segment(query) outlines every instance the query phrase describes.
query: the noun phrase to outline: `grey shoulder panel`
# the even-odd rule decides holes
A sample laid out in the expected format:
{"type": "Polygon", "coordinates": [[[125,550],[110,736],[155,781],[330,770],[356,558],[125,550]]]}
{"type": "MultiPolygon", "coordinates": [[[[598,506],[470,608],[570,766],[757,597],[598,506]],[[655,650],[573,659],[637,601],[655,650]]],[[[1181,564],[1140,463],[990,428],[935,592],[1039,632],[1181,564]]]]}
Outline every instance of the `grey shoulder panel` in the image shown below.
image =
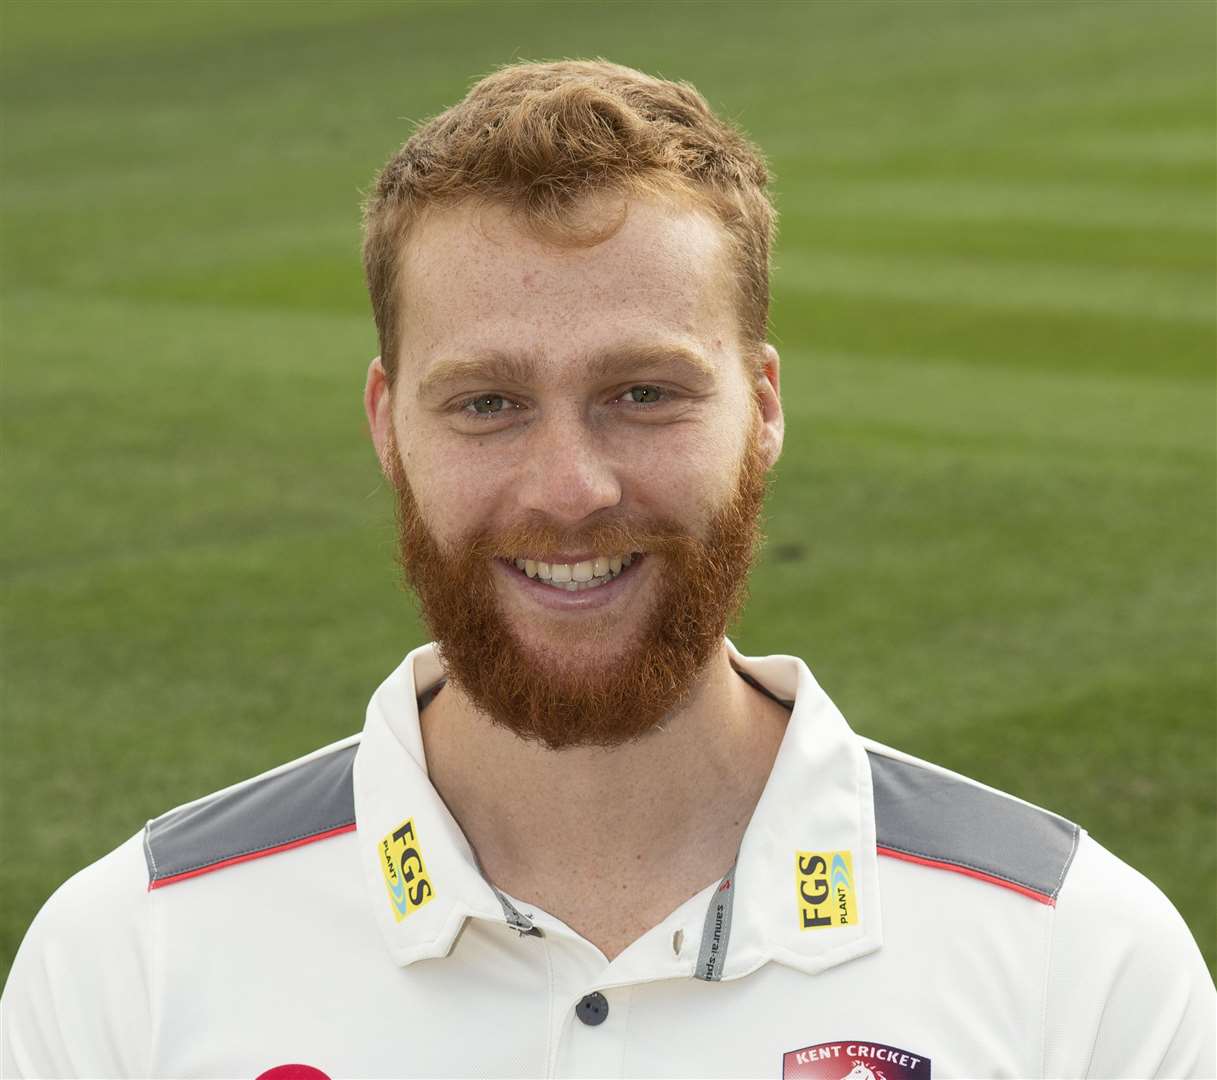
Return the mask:
{"type": "Polygon", "coordinates": [[[352,769],[358,744],[350,744],[265,777],[252,780],[207,799],[170,812],[147,823],[144,842],[150,889],[350,830],[355,823],[352,769]]]}
{"type": "Polygon", "coordinates": [[[956,777],[868,750],[873,782],[877,840],[879,853],[952,870],[1015,890],[1047,904],[1054,904],[1078,845],[1079,827],[1059,816],[956,777]]]}

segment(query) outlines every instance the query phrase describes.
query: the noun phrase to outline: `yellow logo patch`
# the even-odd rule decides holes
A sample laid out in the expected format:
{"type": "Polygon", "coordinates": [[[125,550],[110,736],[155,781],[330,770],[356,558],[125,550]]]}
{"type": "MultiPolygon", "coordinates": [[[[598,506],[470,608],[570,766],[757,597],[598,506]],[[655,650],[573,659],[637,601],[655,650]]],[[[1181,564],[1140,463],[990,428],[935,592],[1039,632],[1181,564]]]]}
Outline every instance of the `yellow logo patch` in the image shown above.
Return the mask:
{"type": "Polygon", "coordinates": [[[434,889],[428,875],[419,847],[413,819],[408,819],[400,826],[385,836],[380,843],[380,862],[395,919],[399,923],[409,914],[428,903],[434,896],[434,889]]]}
{"type": "Polygon", "coordinates": [[[852,853],[847,851],[796,852],[796,887],[800,925],[804,930],[857,924],[857,903],[853,876],[852,853]]]}

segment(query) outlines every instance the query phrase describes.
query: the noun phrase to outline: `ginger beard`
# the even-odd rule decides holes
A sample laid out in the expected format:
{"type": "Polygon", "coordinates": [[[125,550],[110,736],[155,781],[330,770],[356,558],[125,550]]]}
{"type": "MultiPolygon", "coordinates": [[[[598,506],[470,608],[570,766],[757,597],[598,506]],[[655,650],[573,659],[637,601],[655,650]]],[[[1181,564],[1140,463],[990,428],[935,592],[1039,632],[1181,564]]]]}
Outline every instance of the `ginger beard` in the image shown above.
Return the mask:
{"type": "Polygon", "coordinates": [[[399,558],[405,584],[415,592],[448,677],[481,713],[523,739],[538,741],[551,749],[621,745],[655,728],[688,697],[701,671],[721,645],[726,630],[747,597],[747,579],[762,537],[759,520],[768,481],[760,444],[760,412],[753,399],[753,421],[732,494],[714,513],[702,541],[673,520],[650,525],[623,520],[605,523],[577,536],[565,535],[541,523],[516,527],[495,536],[479,533],[449,553],[429,532],[403,468],[393,432],[389,433],[387,459],[396,494],[399,558]],[[562,550],[639,553],[654,561],[643,602],[649,606],[641,634],[602,665],[594,663],[596,641],[612,640],[616,615],[589,612],[579,617],[586,626],[570,630],[570,648],[541,654],[518,639],[503,612],[491,559],[562,550]]]}

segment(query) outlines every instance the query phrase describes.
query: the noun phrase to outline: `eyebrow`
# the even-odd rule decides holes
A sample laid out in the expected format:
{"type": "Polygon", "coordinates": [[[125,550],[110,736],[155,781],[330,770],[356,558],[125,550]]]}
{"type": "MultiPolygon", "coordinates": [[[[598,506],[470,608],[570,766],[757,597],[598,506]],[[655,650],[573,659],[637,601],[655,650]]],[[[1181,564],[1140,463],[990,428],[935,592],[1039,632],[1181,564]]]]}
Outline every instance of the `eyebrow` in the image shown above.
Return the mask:
{"type": "MultiPolygon", "coordinates": [[[[423,399],[437,396],[446,386],[458,382],[507,382],[523,385],[536,378],[537,368],[529,359],[515,354],[492,350],[481,354],[438,361],[419,383],[418,396],[423,399]]],[[[695,378],[714,379],[718,373],[716,365],[696,350],[680,345],[639,345],[613,349],[591,356],[586,373],[595,378],[603,378],[626,371],[647,367],[679,367],[695,378]]]]}

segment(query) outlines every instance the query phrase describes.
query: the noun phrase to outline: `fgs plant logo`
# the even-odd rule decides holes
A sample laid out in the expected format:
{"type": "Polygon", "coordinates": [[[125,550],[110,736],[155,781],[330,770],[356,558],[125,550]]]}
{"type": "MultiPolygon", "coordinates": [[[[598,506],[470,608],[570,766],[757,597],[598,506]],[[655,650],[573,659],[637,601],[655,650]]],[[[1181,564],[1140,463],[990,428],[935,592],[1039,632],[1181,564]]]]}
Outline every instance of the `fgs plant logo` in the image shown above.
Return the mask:
{"type": "Polygon", "coordinates": [[[434,889],[427,872],[419,846],[413,819],[408,819],[399,827],[384,837],[380,844],[380,861],[395,920],[399,923],[408,915],[430,901],[434,895],[434,889]]]}
{"type": "Polygon", "coordinates": [[[796,884],[800,925],[804,930],[857,924],[857,904],[854,883],[851,851],[796,852],[796,884]]]}

